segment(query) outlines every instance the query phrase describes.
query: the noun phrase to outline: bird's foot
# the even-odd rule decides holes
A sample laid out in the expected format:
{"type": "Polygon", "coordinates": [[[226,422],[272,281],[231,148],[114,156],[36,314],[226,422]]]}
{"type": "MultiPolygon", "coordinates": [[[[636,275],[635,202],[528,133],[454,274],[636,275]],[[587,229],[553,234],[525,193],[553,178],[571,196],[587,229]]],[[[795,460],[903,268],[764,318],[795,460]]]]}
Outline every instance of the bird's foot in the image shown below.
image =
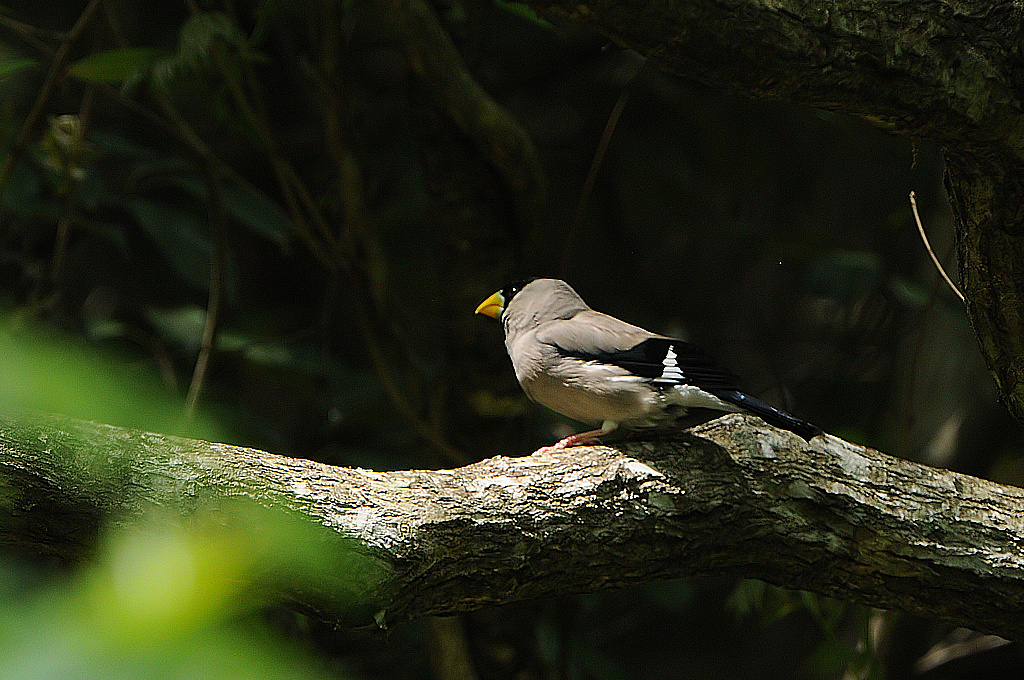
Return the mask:
{"type": "Polygon", "coordinates": [[[590,431],[579,433],[565,437],[550,448],[555,449],[562,449],[577,446],[583,446],[592,445],[599,442],[600,436],[607,434],[602,428],[590,431]]]}
{"type": "Polygon", "coordinates": [[[537,453],[551,452],[577,446],[586,446],[593,445],[600,442],[600,437],[609,434],[618,427],[618,423],[613,421],[605,421],[601,428],[571,435],[564,438],[552,446],[545,447],[538,449],[537,453]]]}
{"type": "Polygon", "coordinates": [[[591,432],[587,432],[569,436],[552,445],[542,447],[533,453],[537,454],[554,453],[571,447],[592,445],[599,442],[598,435],[602,433],[598,430],[591,432]]]}

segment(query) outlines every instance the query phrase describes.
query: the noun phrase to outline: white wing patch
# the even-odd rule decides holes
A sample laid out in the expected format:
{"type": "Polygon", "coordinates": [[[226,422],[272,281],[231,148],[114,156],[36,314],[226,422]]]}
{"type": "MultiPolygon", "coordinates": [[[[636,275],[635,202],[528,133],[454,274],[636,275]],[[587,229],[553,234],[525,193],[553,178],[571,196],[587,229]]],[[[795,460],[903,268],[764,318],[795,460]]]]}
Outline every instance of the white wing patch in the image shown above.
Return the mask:
{"type": "Polygon", "coordinates": [[[663,367],[661,375],[651,382],[667,384],[685,383],[686,379],[678,364],[677,356],[672,346],[670,345],[663,360],[663,367]]]}

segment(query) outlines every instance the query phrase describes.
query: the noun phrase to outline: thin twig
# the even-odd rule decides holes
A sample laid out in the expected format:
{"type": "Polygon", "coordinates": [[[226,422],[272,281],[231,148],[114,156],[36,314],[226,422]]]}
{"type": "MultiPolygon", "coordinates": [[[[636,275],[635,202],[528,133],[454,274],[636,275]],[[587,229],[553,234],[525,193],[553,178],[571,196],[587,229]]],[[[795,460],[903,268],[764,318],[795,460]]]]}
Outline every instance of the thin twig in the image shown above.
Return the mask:
{"type": "Polygon", "coordinates": [[[609,116],[595,152],[586,178],[581,193],[573,219],[566,234],[560,269],[563,276],[567,273],[568,266],[572,259],[572,253],[575,241],[584,221],[588,204],[594,188],[599,170],[603,163],[611,138],[623,111],[632,93],[632,88],[628,85],[621,93],[609,116]]]}
{"type": "MultiPolygon", "coordinates": [[[[59,296],[59,282],[67,250],[71,229],[71,225],[76,205],[78,188],[82,180],[76,178],[72,167],[78,160],[72,157],[68,159],[68,166],[66,170],[66,183],[64,199],[57,224],[57,231],[54,250],[49,271],[49,293],[55,296],[59,296]]],[[[78,120],[80,125],[78,143],[82,145],[86,144],[85,139],[87,134],[95,91],[95,87],[89,84],[86,88],[79,109],[78,120]]]]}
{"type": "Polygon", "coordinates": [[[935,254],[930,244],[920,218],[917,207],[915,192],[911,191],[909,196],[912,210],[919,233],[930,257],[938,271],[942,277],[955,294],[959,297],[962,302],[966,302],[965,297],[947,274],[939,260],[935,254]]]}
{"type": "MultiPolygon", "coordinates": [[[[315,257],[329,270],[338,267],[337,257],[339,252],[336,238],[309,191],[282,151],[273,134],[264,102],[256,94],[250,103],[242,80],[245,76],[237,77],[221,50],[215,46],[211,51],[213,60],[234,103],[263,143],[280,188],[293,219],[296,230],[309,246],[315,257]],[[309,224],[310,220],[319,234],[319,239],[309,224]]],[[[243,63],[243,68],[249,73],[248,65],[243,63]]]]}
{"type": "MultiPolygon", "coordinates": [[[[212,163],[219,176],[230,180],[256,194],[263,194],[262,190],[258,188],[227,163],[219,158],[164,95],[156,90],[150,93],[153,99],[159,106],[163,116],[158,115],[113,88],[104,88],[105,92],[121,103],[163,127],[183,143],[199,157],[208,163],[212,163]]],[[[322,244],[310,233],[297,202],[289,186],[283,180],[280,184],[296,234],[302,239],[318,261],[329,264],[332,260],[322,244]]]]}
{"type": "Polygon", "coordinates": [[[194,417],[211,358],[216,346],[216,341],[223,296],[227,251],[226,236],[226,215],[215,169],[211,162],[203,165],[208,188],[210,220],[215,246],[211,266],[208,301],[203,332],[200,347],[186,399],[185,410],[187,419],[194,417]]]}

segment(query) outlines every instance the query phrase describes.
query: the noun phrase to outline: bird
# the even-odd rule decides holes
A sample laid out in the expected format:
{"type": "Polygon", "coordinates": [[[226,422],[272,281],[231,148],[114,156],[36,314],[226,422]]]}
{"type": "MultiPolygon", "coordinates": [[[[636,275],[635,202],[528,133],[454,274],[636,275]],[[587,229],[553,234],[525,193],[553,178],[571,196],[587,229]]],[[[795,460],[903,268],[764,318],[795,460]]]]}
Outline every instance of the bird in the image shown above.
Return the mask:
{"type": "Polygon", "coordinates": [[[504,328],[506,348],[520,385],[530,399],[572,419],[599,428],[567,436],[551,448],[561,448],[590,444],[618,429],[656,428],[670,425],[693,408],[752,413],[774,426],[792,432],[808,441],[824,431],[738,389],[738,378],[694,344],[652,332],[591,309],[569,284],[559,279],[532,278],[514,281],[479,304],[475,312],[500,321],[504,328]]]}

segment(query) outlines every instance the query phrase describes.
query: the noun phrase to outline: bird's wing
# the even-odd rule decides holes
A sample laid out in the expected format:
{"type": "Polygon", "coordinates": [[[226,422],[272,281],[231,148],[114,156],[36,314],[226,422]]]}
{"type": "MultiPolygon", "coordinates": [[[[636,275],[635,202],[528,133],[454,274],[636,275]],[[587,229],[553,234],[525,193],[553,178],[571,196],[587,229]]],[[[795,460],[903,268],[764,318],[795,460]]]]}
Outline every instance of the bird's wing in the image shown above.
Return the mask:
{"type": "Polygon", "coordinates": [[[689,385],[714,393],[720,390],[735,390],[739,381],[732,372],[722,367],[695,345],[677,339],[656,337],[649,338],[626,350],[610,353],[595,359],[617,365],[635,374],[650,379],[653,384],[662,386],[689,385]]]}
{"type": "Polygon", "coordinates": [[[610,316],[591,310],[576,312],[571,318],[549,320],[537,328],[535,336],[538,341],[555,347],[561,355],[582,358],[625,350],[648,338],[656,336],[648,331],[610,316]]]}
{"type": "Polygon", "coordinates": [[[698,347],[681,340],[654,335],[640,328],[606,315],[595,312],[579,313],[571,319],[548,323],[538,330],[537,337],[541,341],[555,346],[561,355],[582,360],[614,365],[661,386],[688,385],[711,391],[736,389],[739,379],[731,372],[717,364],[698,347]]]}

